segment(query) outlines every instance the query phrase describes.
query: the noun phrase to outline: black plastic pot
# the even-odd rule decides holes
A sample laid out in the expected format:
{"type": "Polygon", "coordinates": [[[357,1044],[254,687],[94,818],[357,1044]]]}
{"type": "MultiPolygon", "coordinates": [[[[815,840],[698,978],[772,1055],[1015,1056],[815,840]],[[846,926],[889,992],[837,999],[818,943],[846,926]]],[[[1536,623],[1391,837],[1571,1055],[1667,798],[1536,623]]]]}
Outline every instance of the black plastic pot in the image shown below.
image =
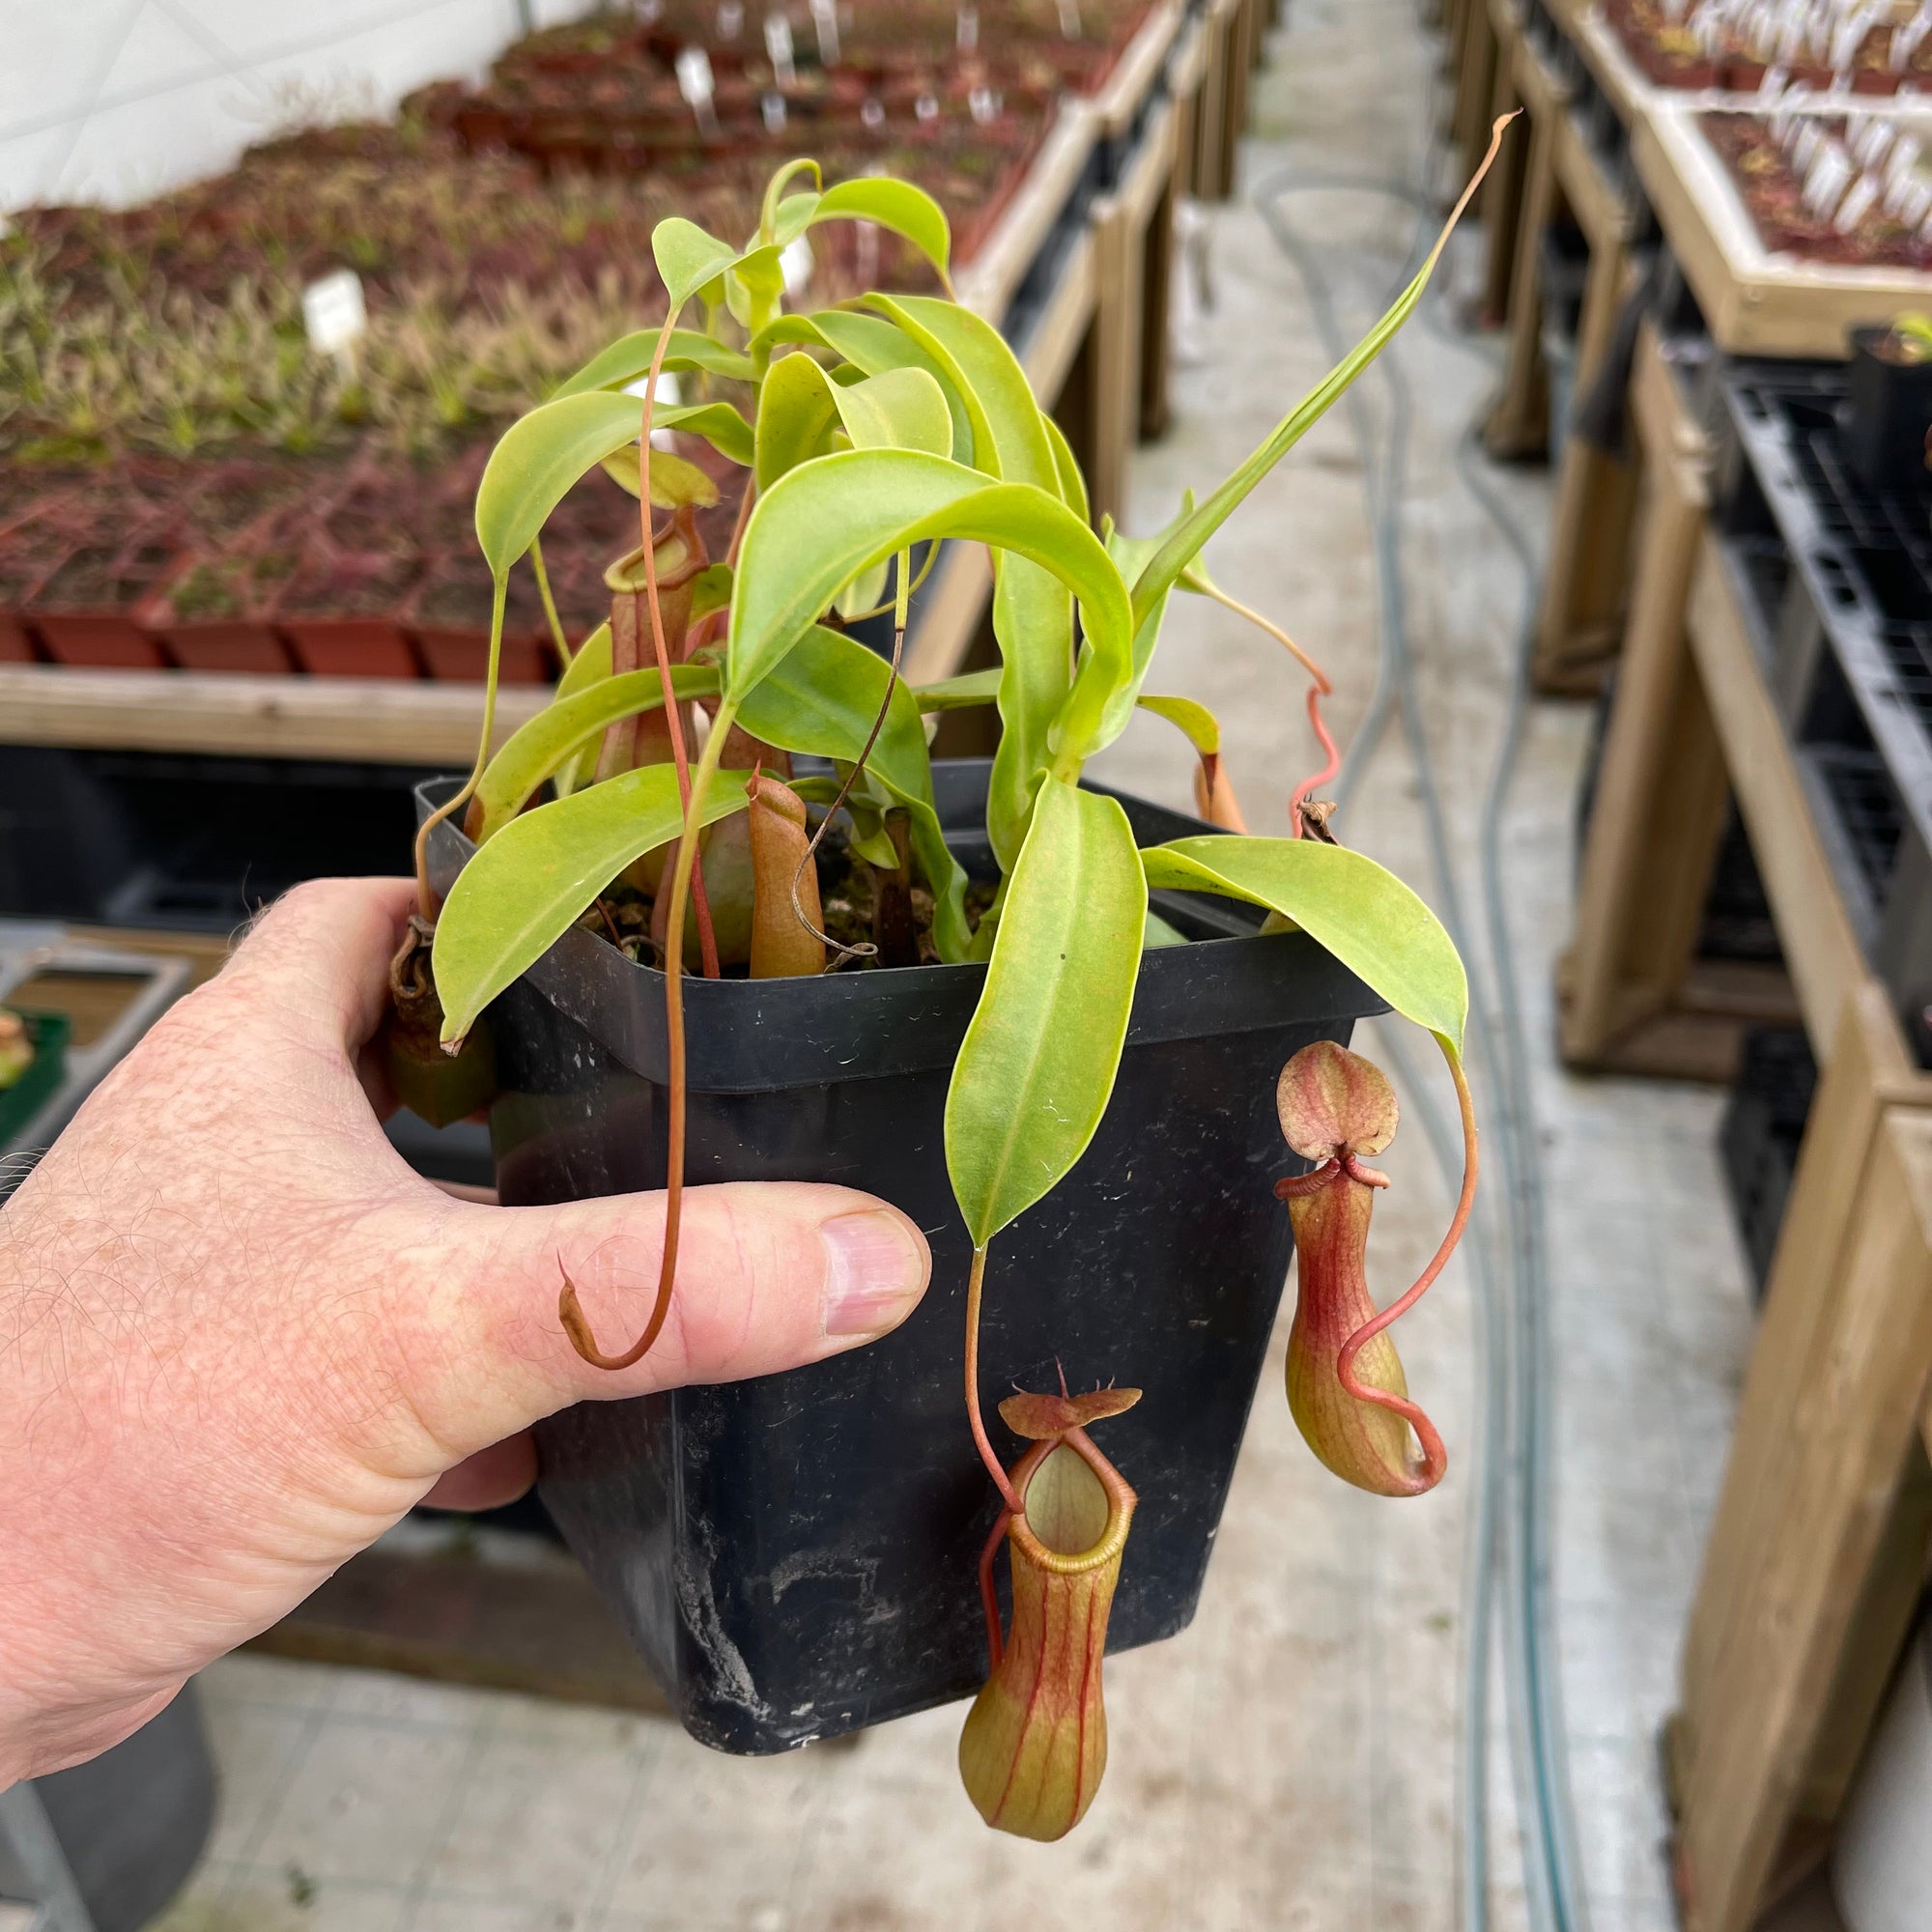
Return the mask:
{"type": "MultiPolygon", "coordinates": [[[[987,1667],[975,1568],[997,1504],[968,1435],[959,1389],[968,1242],[948,1186],[942,1136],[944,1094],[984,969],[955,965],[770,981],[687,980],[690,1180],[830,1180],[876,1192],[914,1216],[933,1243],[933,1285],[914,1318],[879,1344],[787,1375],[566,1410],[538,1430],[541,1494],[567,1540],[623,1619],[694,1737],[728,1751],[770,1753],[972,1693],[987,1667]]],[[[1156,894],[1160,913],[1198,943],[1146,954],[1117,1089],[1093,1146],[1071,1176],[995,1241],[984,1321],[982,1400],[1058,1385],[1058,1363],[1075,1390],[1117,1379],[1147,1394],[1099,1436],[1141,1498],[1109,1633],[1117,1651],[1175,1634],[1192,1618],[1292,1255],[1289,1220],[1271,1186],[1297,1170],[1274,1117],[1274,1079],[1293,1052],[1384,1009],[1363,984],[1304,934],[1254,935],[1259,915],[1223,899],[1156,894]]],[[[665,1023],[662,978],[577,927],[491,1009],[503,1091],[491,1119],[503,1201],[530,1205],[663,1185],[665,1023]]],[[[967,869],[991,874],[982,823],[987,764],[964,760],[935,766],[940,814],[967,869]]],[[[1209,830],[1196,821],[1122,797],[1142,844],[1209,830]]],[[[468,849],[446,823],[432,838],[431,867],[445,886],[468,849]]],[[[994,1415],[995,1444],[1020,1452],[994,1415]]]]}
{"type": "Polygon", "coordinates": [[[1851,330],[1852,354],[1845,432],[1848,460],[1861,482],[1871,490],[1889,493],[1923,492],[1932,487],[1927,469],[1927,435],[1932,429],[1932,359],[1912,363],[1890,359],[1877,351],[1891,331],[1883,327],[1863,327],[1851,330]]]}
{"type": "Polygon", "coordinates": [[[204,1735],[196,1689],[190,1683],[162,1712],[119,1745],[84,1764],[39,1778],[34,1784],[97,1932],[137,1932],[153,1920],[183,1885],[202,1853],[212,1828],[215,1799],[215,1773],[204,1735]]]}

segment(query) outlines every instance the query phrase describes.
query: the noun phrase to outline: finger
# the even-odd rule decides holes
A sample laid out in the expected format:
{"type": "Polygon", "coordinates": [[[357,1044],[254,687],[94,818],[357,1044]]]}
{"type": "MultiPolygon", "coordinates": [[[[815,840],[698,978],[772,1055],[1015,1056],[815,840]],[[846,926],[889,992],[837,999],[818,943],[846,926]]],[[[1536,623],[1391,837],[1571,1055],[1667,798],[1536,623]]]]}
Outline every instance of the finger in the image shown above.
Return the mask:
{"type": "Polygon", "coordinates": [[[400,1394],[434,1444],[430,1474],[578,1400],[621,1397],[694,1382],[718,1382],[784,1370],[857,1346],[895,1327],[917,1306],[929,1279],[930,1253],[917,1225],[895,1208],[843,1187],[773,1182],[700,1187],[687,1192],[675,1287],[664,1328],[651,1351],[629,1370],[608,1374],[579,1357],[558,1321],[558,1297],[567,1276],[605,1352],[620,1352],[643,1329],[655,1301],[664,1236],[664,1199],[656,1194],[612,1197],[551,1208],[494,1208],[458,1203],[425,1189],[409,1210],[382,1209],[363,1230],[384,1252],[383,1316],[402,1360],[400,1394]]]}
{"type": "Polygon", "coordinates": [[[387,970],[414,902],[412,883],[405,878],[323,879],[298,885],[274,903],[258,922],[213,984],[224,994],[248,998],[256,1011],[273,1011],[290,1030],[354,1053],[377,1031],[387,995],[387,970]]]}
{"type": "Polygon", "coordinates": [[[467,1513],[502,1507],[523,1497],[535,1483],[537,1467],[534,1440],[526,1430],[470,1456],[440,1477],[421,1500],[425,1506],[467,1513]]]}

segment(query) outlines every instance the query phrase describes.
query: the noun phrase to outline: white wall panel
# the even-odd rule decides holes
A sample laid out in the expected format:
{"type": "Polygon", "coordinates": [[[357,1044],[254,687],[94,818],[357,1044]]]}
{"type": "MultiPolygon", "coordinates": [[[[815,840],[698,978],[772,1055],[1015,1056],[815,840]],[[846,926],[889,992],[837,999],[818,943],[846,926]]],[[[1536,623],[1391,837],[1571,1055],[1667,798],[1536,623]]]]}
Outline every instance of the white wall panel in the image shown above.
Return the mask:
{"type": "MultiPolygon", "coordinates": [[[[439,76],[479,73],[521,26],[519,0],[0,0],[0,209],[76,199],[122,205],[231,165],[242,148],[293,124],[389,110],[410,90],[439,76]]],[[[540,25],[591,12],[594,0],[531,0],[528,14],[540,25]]]]}

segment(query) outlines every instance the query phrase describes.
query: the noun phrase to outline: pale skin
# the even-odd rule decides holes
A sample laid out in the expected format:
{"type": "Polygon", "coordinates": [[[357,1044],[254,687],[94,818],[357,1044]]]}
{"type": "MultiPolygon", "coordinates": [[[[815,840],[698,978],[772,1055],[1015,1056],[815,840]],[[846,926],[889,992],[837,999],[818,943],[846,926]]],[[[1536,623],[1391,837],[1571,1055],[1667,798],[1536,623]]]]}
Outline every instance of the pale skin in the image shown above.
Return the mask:
{"type": "Polygon", "coordinates": [[[925,1290],[930,1259],[919,1228],[885,1203],[839,1187],[783,1183],[700,1187],[686,1195],[677,1291],[665,1330],[647,1358],[615,1376],[582,1361],[556,1321],[564,1269],[600,1332],[630,1332],[652,1304],[662,1252],[662,1197],[621,1196],[554,1208],[508,1208],[457,1200],[415,1176],[387,1145],[378,1120],[394,1102],[365,1047],[382,1014],[386,966],[413,899],[408,881],[336,880],[300,887],[265,915],[219,977],[177,1005],[99,1089],[0,1215],[0,1786],[79,1761],[116,1743],[162,1707],[197,1669],[273,1623],[419,1500],[470,1509],[514,1498],[534,1477],[530,1424],[571,1403],[772,1373],[860,1345],[902,1321],[925,1290]]]}

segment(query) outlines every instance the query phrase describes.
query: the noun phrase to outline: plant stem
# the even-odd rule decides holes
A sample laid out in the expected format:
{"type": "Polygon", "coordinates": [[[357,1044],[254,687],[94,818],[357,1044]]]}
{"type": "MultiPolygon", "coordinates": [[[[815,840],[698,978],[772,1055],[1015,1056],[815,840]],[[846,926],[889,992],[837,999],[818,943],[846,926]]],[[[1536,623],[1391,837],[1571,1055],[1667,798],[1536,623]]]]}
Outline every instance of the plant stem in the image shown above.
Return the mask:
{"type": "Polygon", "coordinates": [[[629,1368],[650,1350],[668,1317],[674,1283],[680,1237],[687,1115],[685,1034],[682,998],[683,919],[695,866],[701,803],[718,769],[736,706],[723,702],[693,780],[670,889],[665,973],[668,1044],[668,1109],[666,1211],[663,1254],[656,1298],[648,1323],[637,1342],[620,1356],[608,1356],[597,1347],[567,1274],[559,1299],[559,1319],[581,1357],[609,1372],[629,1368]]]}
{"type": "Polygon", "coordinates": [[[1304,833],[1301,807],[1318,786],[1327,783],[1339,770],[1341,756],[1321,714],[1321,699],[1332,694],[1333,686],[1324,671],[1280,626],[1203,578],[1201,586],[1209,597],[1276,639],[1296,659],[1313,680],[1307,702],[1310,723],[1328,760],[1322,769],[1297,786],[1291,800],[1291,838],[1299,838],[1304,833]]]}
{"type": "Polygon", "coordinates": [[[1435,1256],[1412,1286],[1400,1297],[1350,1335],[1342,1348],[1337,1362],[1338,1379],[1346,1392],[1356,1399],[1389,1409],[1410,1422],[1422,1445],[1430,1488],[1446,1465],[1446,1453],[1439,1435],[1421,1409],[1404,1398],[1359,1382],[1352,1368],[1360,1350],[1412,1307],[1436,1278],[1461,1240],[1470,1215],[1478,1179],[1478,1134],[1472,1096],[1459,1053],[1442,1035],[1435,1036],[1457,1089],[1464,1147],[1464,1171],[1459,1200],[1449,1228],[1435,1256]]]}
{"type": "MultiPolygon", "coordinates": [[[[688,839],[696,837],[691,827],[693,787],[682,715],[672,685],[667,641],[660,604],[650,496],[651,426],[656,388],[678,311],[670,308],[660,333],[646,384],[639,446],[639,500],[647,596],[655,656],[658,666],[681,799],[686,810],[688,839]]],[[[701,962],[706,979],[720,978],[716,941],[700,866],[697,869],[695,896],[701,962]]],[[[683,940],[682,902],[673,905],[673,923],[668,925],[668,958],[681,959],[683,940]]],[[[679,878],[689,878],[687,855],[680,850],[679,878]]]]}
{"type": "Polygon", "coordinates": [[[895,562],[896,589],[894,643],[885,696],[862,751],[807,846],[792,882],[791,896],[793,915],[805,929],[838,955],[831,971],[849,957],[875,956],[878,948],[869,942],[848,948],[818,929],[804,914],[799,885],[835,815],[863,773],[890,712],[892,700],[896,689],[908,613],[910,551],[899,553],[895,562]]]}
{"type": "Polygon", "coordinates": [[[416,835],[413,853],[419,916],[433,924],[437,909],[427,871],[427,844],[434,828],[462,808],[474,793],[488,760],[493,734],[507,594],[507,577],[495,580],[491,634],[479,748],[469,779],[457,793],[424,820],[416,835]]]}
{"type": "Polygon", "coordinates": [[[532,540],[529,554],[540,596],[561,669],[568,670],[573,655],[561,623],[548,578],[539,538],[532,540]]]}
{"type": "Polygon", "coordinates": [[[979,1392],[979,1340],[987,1247],[983,1242],[974,1248],[967,1292],[965,1361],[965,1390],[970,1424],[976,1447],[1010,1516],[1024,1516],[1024,1504],[992,1448],[981,1416],[979,1392]]]}

